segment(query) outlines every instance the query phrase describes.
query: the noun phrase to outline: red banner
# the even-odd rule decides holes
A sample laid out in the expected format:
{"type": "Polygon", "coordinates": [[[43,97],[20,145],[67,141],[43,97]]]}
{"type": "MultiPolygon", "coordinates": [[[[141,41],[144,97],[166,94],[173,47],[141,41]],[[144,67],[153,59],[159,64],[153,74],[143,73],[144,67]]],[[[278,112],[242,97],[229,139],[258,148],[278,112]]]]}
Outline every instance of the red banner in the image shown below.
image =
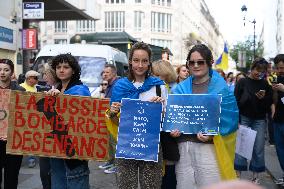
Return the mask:
{"type": "Polygon", "coordinates": [[[10,97],[10,104],[7,152],[13,154],[34,155],[41,156],[80,159],[99,160],[108,160],[109,135],[105,121],[105,112],[109,105],[109,100],[105,99],[97,99],[88,97],[65,95],[60,95],[56,97],[47,96],[42,93],[32,93],[28,92],[12,91],[10,97]]]}
{"type": "Polygon", "coordinates": [[[23,32],[23,49],[37,49],[37,30],[35,29],[24,29],[23,32]]]}

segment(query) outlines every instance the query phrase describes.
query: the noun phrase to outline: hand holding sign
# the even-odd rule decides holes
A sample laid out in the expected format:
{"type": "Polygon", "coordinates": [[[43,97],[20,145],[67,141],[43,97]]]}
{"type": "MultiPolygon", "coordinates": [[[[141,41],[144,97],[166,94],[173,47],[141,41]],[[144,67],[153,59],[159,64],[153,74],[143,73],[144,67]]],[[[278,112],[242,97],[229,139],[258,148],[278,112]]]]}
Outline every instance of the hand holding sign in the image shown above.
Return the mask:
{"type": "Polygon", "coordinates": [[[120,120],[119,129],[118,140],[116,154],[116,158],[134,159],[138,160],[153,161],[157,162],[158,160],[159,139],[161,118],[162,107],[161,103],[154,103],[131,99],[122,99],[122,104],[120,120]]]}
{"type": "MultiPolygon", "coordinates": [[[[182,95],[178,94],[169,94],[168,98],[166,110],[165,119],[163,126],[163,131],[170,132],[176,130],[186,134],[192,134],[203,133],[198,135],[199,139],[204,142],[210,140],[210,137],[206,137],[202,135],[216,135],[219,131],[220,117],[220,113],[221,95],[215,95],[201,94],[196,95],[186,94],[182,95]]],[[[171,134],[174,137],[178,137],[179,133],[175,132],[171,134]]]]}

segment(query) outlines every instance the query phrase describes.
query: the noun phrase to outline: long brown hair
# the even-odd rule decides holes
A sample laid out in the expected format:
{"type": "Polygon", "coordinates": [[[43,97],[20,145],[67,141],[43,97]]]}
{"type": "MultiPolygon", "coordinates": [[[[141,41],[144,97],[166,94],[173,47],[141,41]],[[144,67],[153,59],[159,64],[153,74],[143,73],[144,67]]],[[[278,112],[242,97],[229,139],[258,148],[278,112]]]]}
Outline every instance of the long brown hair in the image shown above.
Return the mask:
{"type": "Polygon", "coordinates": [[[151,59],[152,51],[148,44],[147,44],[143,42],[136,42],[132,47],[129,52],[129,60],[128,58],[129,64],[128,75],[128,79],[131,81],[135,80],[134,74],[132,68],[132,64],[131,64],[133,56],[135,50],[145,50],[147,52],[150,64],[149,65],[148,69],[146,73],[146,79],[149,75],[150,76],[152,68],[151,59]]]}

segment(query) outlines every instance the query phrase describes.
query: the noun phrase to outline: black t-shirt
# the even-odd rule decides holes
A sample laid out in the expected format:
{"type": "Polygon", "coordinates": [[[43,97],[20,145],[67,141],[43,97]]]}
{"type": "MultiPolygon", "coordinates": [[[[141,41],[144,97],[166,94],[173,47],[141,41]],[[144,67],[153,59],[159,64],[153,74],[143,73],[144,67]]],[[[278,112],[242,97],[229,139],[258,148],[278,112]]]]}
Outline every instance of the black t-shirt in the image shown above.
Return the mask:
{"type": "Polygon", "coordinates": [[[269,111],[272,103],[272,89],[271,87],[266,80],[260,79],[262,80],[256,80],[249,78],[243,78],[236,84],[234,94],[235,94],[239,109],[240,114],[247,117],[254,119],[265,119],[266,115],[269,111]],[[256,95],[255,94],[260,90],[265,90],[265,97],[262,99],[258,99],[256,95]]]}
{"type": "MultiPolygon", "coordinates": [[[[275,113],[273,118],[274,122],[280,123],[284,123],[284,105],[282,101],[280,101],[282,100],[280,99],[284,97],[284,92],[279,91],[277,92],[278,94],[277,103],[275,109],[275,113]]],[[[284,84],[284,77],[277,77],[277,83],[281,83],[284,84]]]]}

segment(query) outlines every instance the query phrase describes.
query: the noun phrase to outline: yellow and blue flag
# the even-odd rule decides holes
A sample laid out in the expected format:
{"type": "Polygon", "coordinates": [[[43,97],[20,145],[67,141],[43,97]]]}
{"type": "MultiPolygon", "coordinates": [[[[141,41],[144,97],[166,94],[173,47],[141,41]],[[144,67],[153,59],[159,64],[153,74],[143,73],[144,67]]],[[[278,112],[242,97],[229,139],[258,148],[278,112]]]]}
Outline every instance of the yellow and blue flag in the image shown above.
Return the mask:
{"type": "Polygon", "coordinates": [[[227,45],[228,44],[224,43],[224,49],[223,53],[220,56],[216,61],[215,66],[216,64],[216,68],[219,68],[225,71],[226,70],[227,70],[229,66],[228,57],[228,50],[227,45]]]}

